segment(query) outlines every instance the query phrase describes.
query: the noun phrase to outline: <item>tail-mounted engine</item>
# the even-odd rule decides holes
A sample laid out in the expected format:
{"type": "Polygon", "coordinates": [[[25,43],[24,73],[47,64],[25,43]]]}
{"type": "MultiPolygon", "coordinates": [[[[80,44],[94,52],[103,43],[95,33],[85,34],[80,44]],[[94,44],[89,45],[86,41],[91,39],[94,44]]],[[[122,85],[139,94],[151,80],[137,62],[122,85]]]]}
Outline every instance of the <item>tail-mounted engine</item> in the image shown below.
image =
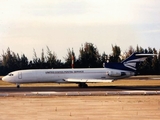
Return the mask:
{"type": "Polygon", "coordinates": [[[109,71],[108,74],[108,76],[115,77],[125,76],[128,75],[124,72],[119,72],[113,71],[109,71]]]}

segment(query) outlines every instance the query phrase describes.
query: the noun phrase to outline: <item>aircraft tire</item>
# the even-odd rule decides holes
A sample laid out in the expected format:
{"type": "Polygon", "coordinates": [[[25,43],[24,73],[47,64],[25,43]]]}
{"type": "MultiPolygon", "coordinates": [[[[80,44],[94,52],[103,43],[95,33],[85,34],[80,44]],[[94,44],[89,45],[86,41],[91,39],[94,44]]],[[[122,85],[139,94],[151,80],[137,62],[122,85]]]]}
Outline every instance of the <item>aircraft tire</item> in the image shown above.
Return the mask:
{"type": "Polygon", "coordinates": [[[78,85],[79,88],[82,88],[82,84],[80,82],[78,85]]]}
{"type": "Polygon", "coordinates": [[[79,83],[78,87],[79,86],[81,88],[87,88],[89,86],[85,83],[79,83]]]}
{"type": "Polygon", "coordinates": [[[21,85],[17,84],[17,88],[20,88],[20,86],[21,85]]]}
{"type": "Polygon", "coordinates": [[[85,82],[85,88],[88,88],[88,86],[85,82]]]}

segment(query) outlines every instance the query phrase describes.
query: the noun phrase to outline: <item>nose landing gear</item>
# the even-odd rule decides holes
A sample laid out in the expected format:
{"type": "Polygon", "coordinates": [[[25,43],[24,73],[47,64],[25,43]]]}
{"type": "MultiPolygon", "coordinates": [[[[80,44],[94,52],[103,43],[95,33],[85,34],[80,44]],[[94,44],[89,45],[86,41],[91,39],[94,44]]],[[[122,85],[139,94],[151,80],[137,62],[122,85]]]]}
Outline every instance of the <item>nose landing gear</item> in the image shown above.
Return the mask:
{"type": "Polygon", "coordinates": [[[21,85],[17,84],[17,88],[20,88],[20,86],[21,85]]]}

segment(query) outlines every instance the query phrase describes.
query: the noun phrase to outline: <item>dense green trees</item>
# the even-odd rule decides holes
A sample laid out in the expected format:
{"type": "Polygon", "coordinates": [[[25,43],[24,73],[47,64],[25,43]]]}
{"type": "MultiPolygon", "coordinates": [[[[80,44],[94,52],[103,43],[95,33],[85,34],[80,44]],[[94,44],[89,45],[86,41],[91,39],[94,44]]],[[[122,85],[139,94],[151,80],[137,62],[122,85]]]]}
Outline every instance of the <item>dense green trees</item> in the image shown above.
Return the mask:
{"type": "Polygon", "coordinates": [[[138,73],[141,74],[160,74],[160,51],[157,51],[154,47],[153,49],[149,47],[150,48],[145,49],[137,45],[136,49],[134,49],[131,45],[128,50],[124,52],[121,51],[120,46],[115,45],[114,47],[112,44],[112,53],[108,55],[104,52],[103,52],[102,56],[99,52],[98,49],[94,44],[90,43],[84,43],[79,50],[79,54],[77,57],[73,49],[69,49],[67,50],[67,54],[64,58],[65,62],[61,62],[61,60],[57,59],[56,54],[47,47],[47,49],[46,56],[44,51],[42,48],[41,58],[37,57],[36,51],[34,49],[33,52],[33,60],[29,61],[27,57],[23,54],[20,56],[21,55],[15,53],[8,48],[6,52],[3,52],[2,56],[2,60],[0,68],[0,75],[4,75],[11,71],[25,69],[34,69],[61,68],[71,68],[72,60],[73,58],[75,68],[93,68],[102,67],[103,63],[106,62],[120,62],[130,56],[133,52],[146,53],[153,53],[158,55],[153,57],[154,58],[149,58],[139,65],[138,69],[138,73]]]}
{"type": "Polygon", "coordinates": [[[6,52],[7,53],[3,53],[2,58],[2,64],[0,68],[0,75],[6,74],[7,73],[11,71],[13,71],[19,69],[25,69],[29,68],[28,59],[23,53],[20,58],[19,54],[16,54],[13,52],[8,48],[6,52]]]}
{"type": "Polygon", "coordinates": [[[85,43],[84,46],[81,47],[79,51],[80,53],[79,57],[80,67],[89,68],[94,68],[99,67],[100,62],[101,63],[100,59],[100,55],[97,48],[91,43],[85,43]]]}
{"type": "Polygon", "coordinates": [[[109,62],[120,62],[121,61],[120,56],[121,52],[120,47],[116,45],[114,47],[112,44],[112,49],[113,53],[111,54],[109,58],[109,62]]]}

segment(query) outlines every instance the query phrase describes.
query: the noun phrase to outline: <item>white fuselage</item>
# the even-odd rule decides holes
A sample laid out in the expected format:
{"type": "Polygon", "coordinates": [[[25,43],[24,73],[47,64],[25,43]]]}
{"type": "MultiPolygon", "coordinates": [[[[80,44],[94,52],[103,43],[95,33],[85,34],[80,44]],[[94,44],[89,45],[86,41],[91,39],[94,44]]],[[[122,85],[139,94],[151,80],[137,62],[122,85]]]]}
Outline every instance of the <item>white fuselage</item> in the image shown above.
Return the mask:
{"type": "Polygon", "coordinates": [[[106,68],[90,68],[86,69],[87,68],[83,69],[43,69],[23,70],[15,71],[10,73],[6,76],[1,79],[7,82],[19,84],[26,83],[45,83],[49,82],[54,83],[61,83],[68,82],[65,80],[69,79],[78,80],[87,80],[87,82],[91,82],[93,81],[89,81],[94,79],[97,83],[99,79],[100,80],[106,81],[113,80],[121,78],[129,77],[135,74],[133,73],[135,72],[126,71],[122,70],[118,70],[106,68]],[[121,75],[121,72],[125,73],[125,75],[121,75]]]}

